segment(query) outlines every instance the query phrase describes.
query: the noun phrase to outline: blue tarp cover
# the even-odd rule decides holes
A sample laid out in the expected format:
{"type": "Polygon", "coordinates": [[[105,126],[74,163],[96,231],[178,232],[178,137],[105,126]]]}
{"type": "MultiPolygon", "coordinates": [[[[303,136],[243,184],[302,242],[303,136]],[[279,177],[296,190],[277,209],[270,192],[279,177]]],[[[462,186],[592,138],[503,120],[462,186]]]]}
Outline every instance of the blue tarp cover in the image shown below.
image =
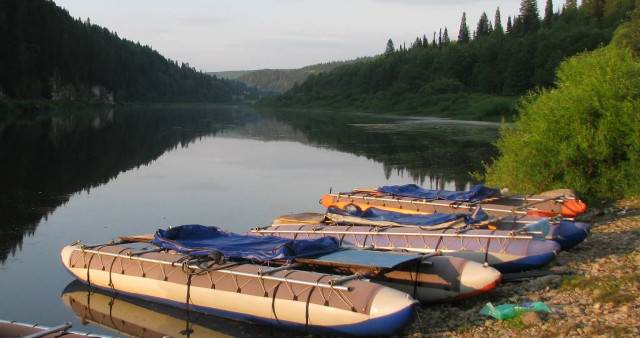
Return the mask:
{"type": "Polygon", "coordinates": [[[213,226],[193,225],[182,225],[164,230],[162,229],[157,230],[151,243],[162,248],[173,250],[192,255],[205,256],[215,251],[223,253],[227,259],[244,259],[259,262],[274,260],[291,260],[298,257],[313,257],[337,251],[341,248],[338,239],[331,237],[324,237],[312,240],[299,240],[287,239],[274,236],[263,236],[239,235],[213,226]]]}
{"type": "Polygon", "coordinates": [[[348,204],[344,209],[334,206],[328,207],[328,212],[345,216],[357,217],[374,221],[386,221],[393,222],[405,225],[432,226],[448,222],[460,218],[464,218],[466,224],[474,224],[488,218],[488,214],[481,209],[474,217],[469,213],[447,214],[449,213],[435,213],[426,215],[418,214],[408,214],[384,210],[373,207],[363,210],[355,204],[348,204]]]}
{"type": "Polygon", "coordinates": [[[409,261],[422,260],[424,255],[420,254],[409,254],[390,252],[365,250],[351,249],[346,249],[319,257],[312,259],[316,264],[323,265],[344,265],[353,267],[356,266],[363,267],[392,268],[409,261]]]}
{"type": "Polygon", "coordinates": [[[499,188],[490,188],[483,185],[477,185],[467,191],[430,190],[429,189],[425,189],[415,184],[408,184],[406,185],[384,186],[377,189],[378,192],[386,193],[401,196],[430,199],[439,199],[455,201],[473,202],[482,200],[486,198],[497,197],[501,196],[499,188]]]}

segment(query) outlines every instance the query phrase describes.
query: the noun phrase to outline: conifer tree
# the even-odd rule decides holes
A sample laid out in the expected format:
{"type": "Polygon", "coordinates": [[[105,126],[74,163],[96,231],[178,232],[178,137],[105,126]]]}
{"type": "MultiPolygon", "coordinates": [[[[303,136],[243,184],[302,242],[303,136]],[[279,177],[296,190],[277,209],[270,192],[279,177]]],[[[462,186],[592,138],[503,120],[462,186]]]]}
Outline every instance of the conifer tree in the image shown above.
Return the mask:
{"type": "Polygon", "coordinates": [[[445,46],[449,45],[450,41],[450,39],[447,28],[445,27],[443,34],[443,46],[445,46]]]}
{"type": "Polygon", "coordinates": [[[464,44],[469,42],[470,40],[470,34],[468,26],[466,22],[466,12],[463,12],[463,14],[461,20],[458,38],[458,43],[460,44],[464,44]]]}
{"type": "Polygon", "coordinates": [[[495,19],[494,29],[493,31],[501,34],[505,32],[504,31],[501,22],[501,16],[499,7],[498,7],[495,13],[495,16],[494,21],[495,19]]]}
{"type": "Polygon", "coordinates": [[[538,29],[540,24],[539,19],[538,8],[536,0],[522,0],[520,7],[520,14],[518,18],[518,31],[525,33],[534,31],[538,29]]]}
{"type": "Polygon", "coordinates": [[[423,34],[422,42],[422,46],[426,48],[430,46],[429,45],[428,41],[426,37],[426,34],[423,34]]]}
{"type": "Polygon", "coordinates": [[[564,8],[566,10],[577,10],[577,0],[566,0],[564,8]]]}
{"type": "Polygon", "coordinates": [[[438,46],[441,47],[442,47],[443,43],[442,36],[442,30],[440,27],[438,41],[438,46]]]}
{"type": "Polygon", "coordinates": [[[416,37],[416,39],[412,45],[411,44],[411,48],[423,47],[422,46],[422,39],[421,41],[420,37],[416,37]]]}
{"type": "Polygon", "coordinates": [[[605,3],[608,1],[602,0],[583,0],[582,5],[582,7],[588,15],[597,19],[600,20],[603,16],[605,8],[605,3]]]}
{"type": "Polygon", "coordinates": [[[436,33],[435,30],[433,34],[432,47],[437,47],[438,45],[438,43],[436,39],[436,33]]]}
{"type": "Polygon", "coordinates": [[[511,33],[512,27],[512,21],[511,16],[509,16],[507,21],[506,28],[506,32],[507,34],[511,33]]]}
{"type": "Polygon", "coordinates": [[[389,39],[386,45],[386,46],[384,54],[385,56],[389,56],[395,53],[395,48],[392,39],[389,39]]]}
{"type": "Polygon", "coordinates": [[[545,24],[549,24],[553,16],[553,7],[552,0],[547,0],[546,2],[544,20],[545,24]]]}
{"type": "Polygon", "coordinates": [[[491,31],[491,26],[490,26],[488,18],[485,12],[483,12],[478,22],[474,38],[477,39],[477,38],[489,35],[491,31]]]}

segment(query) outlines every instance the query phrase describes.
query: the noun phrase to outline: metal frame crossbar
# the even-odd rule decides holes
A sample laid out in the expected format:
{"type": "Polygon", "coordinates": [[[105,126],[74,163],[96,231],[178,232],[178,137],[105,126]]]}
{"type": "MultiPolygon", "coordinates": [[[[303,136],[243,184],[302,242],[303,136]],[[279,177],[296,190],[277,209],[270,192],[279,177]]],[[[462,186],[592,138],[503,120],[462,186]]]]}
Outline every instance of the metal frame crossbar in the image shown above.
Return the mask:
{"type": "MultiPolygon", "coordinates": [[[[344,291],[351,291],[350,287],[341,285],[337,285],[338,283],[331,281],[329,283],[305,281],[303,280],[291,279],[284,277],[271,276],[263,271],[258,273],[253,273],[224,269],[217,269],[216,272],[218,272],[238,276],[253,277],[266,280],[311,286],[315,286],[321,288],[326,288],[344,291]]],[[[143,257],[117,253],[108,252],[79,247],[75,249],[82,252],[131,260],[158,264],[169,265],[173,267],[177,267],[185,264],[181,262],[170,262],[157,259],[143,257]]],[[[199,266],[191,264],[192,265],[187,265],[188,268],[196,270],[201,270],[203,269],[199,266]]],[[[285,269],[284,265],[281,270],[291,269],[294,265],[288,265],[285,269]]],[[[270,273],[276,272],[272,270],[270,273]]],[[[94,245],[93,247],[98,247],[94,245]]]]}
{"type": "Polygon", "coordinates": [[[23,337],[26,338],[37,338],[44,337],[51,334],[64,332],[73,326],[71,324],[67,322],[66,323],[38,332],[25,336],[23,337]]]}
{"type": "Polygon", "coordinates": [[[370,236],[374,235],[393,236],[409,236],[432,237],[452,237],[459,238],[463,237],[476,238],[484,238],[495,239],[499,238],[508,239],[523,239],[530,240],[535,238],[533,236],[525,235],[515,235],[516,231],[511,231],[509,235],[487,235],[477,234],[469,235],[461,233],[427,233],[395,232],[373,231],[343,231],[329,230],[327,231],[323,230],[319,231],[315,230],[269,230],[269,228],[263,228],[261,229],[255,229],[250,232],[254,233],[277,234],[303,234],[326,235],[363,235],[370,236]]]}
{"type": "Polygon", "coordinates": [[[386,196],[395,196],[391,195],[375,196],[363,195],[361,191],[357,191],[354,193],[344,193],[330,194],[338,200],[341,198],[347,198],[354,202],[353,199],[362,199],[368,204],[372,201],[378,201],[382,202],[382,206],[386,206],[385,202],[396,204],[396,207],[402,208],[402,203],[408,203],[414,206],[420,212],[419,205],[435,207],[446,207],[451,210],[466,209],[474,210],[479,207],[486,211],[499,212],[515,215],[527,215],[527,208],[547,202],[560,202],[569,198],[561,196],[542,198],[538,198],[516,197],[506,196],[507,199],[516,200],[521,200],[528,203],[518,206],[509,207],[505,205],[504,208],[495,207],[490,207],[491,202],[485,202],[481,201],[475,202],[451,201],[439,199],[426,199],[407,197],[383,197],[386,196]]]}

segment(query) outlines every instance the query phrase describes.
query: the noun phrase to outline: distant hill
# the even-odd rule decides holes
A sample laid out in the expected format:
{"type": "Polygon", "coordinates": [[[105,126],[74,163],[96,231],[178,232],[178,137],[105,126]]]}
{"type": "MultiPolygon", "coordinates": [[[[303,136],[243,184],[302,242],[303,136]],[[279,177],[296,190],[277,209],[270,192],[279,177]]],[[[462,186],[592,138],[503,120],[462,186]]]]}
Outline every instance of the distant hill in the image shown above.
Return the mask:
{"type": "Polygon", "coordinates": [[[254,72],[256,71],[254,70],[241,70],[239,71],[229,71],[213,72],[209,72],[206,74],[213,75],[214,75],[219,78],[230,80],[236,80],[240,77],[249,73],[254,72]]]}
{"type": "Polygon", "coordinates": [[[339,61],[306,66],[299,69],[271,69],[251,70],[212,72],[207,74],[215,75],[219,78],[238,81],[249,87],[255,87],[260,91],[270,93],[283,93],[292,88],[295,83],[302,84],[311,74],[327,73],[340,66],[359,62],[371,59],[371,56],[354,60],[346,61],[339,61]]]}

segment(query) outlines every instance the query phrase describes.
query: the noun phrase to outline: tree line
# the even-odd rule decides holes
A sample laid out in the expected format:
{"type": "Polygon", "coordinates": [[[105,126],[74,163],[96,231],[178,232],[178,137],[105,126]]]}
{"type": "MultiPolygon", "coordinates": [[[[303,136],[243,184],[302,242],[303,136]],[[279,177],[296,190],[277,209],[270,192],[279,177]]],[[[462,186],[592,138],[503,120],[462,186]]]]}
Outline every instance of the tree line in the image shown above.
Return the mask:
{"type": "Polygon", "coordinates": [[[552,0],[548,2],[541,18],[535,0],[522,0],[519,15],[508,18],[504,28],[499,8],[495,11],[493,24],[487,14],[483,13],[473,31],[468,27],[466,13],[462,14],[458,39],[452,40],[446,27],[430,39],[424,34],[407,47],[404,43],[396,48],[392,40],[388,40],[383,54],[367,61],[339,67],[328,73],[313,74],[304,82],[296,85],[284,95],[262,99],[260,105],[283,107],[307,107],[385,112],[392,111],[454,116],[467,115],[480,119],[490,116],[503,116],[513,112],[517,99],[531,89],[551,87],[554,82],[556,68],[562,60],[575,54],[595,49],[609,42],[615,29],[635,7],[635,0],[585,0],[579,7],[575,0],[567,0],[559,10],[554,11],[552,0]]]}
{"type": "Polygon", "coordinates": [[[195,69],[186,64],[165,58],[151,47],[123,39],[106,28],[91,24],[90,20],[73,19],[67,11],[57,6],[52,0],[1,0],[0,5],[0,81],[0,96],[19,100],[40,99],[78,100],[96,97],[106,93],[117,102],[229,102],[251,91],[243,84],[216,78],[195,69]]]}

